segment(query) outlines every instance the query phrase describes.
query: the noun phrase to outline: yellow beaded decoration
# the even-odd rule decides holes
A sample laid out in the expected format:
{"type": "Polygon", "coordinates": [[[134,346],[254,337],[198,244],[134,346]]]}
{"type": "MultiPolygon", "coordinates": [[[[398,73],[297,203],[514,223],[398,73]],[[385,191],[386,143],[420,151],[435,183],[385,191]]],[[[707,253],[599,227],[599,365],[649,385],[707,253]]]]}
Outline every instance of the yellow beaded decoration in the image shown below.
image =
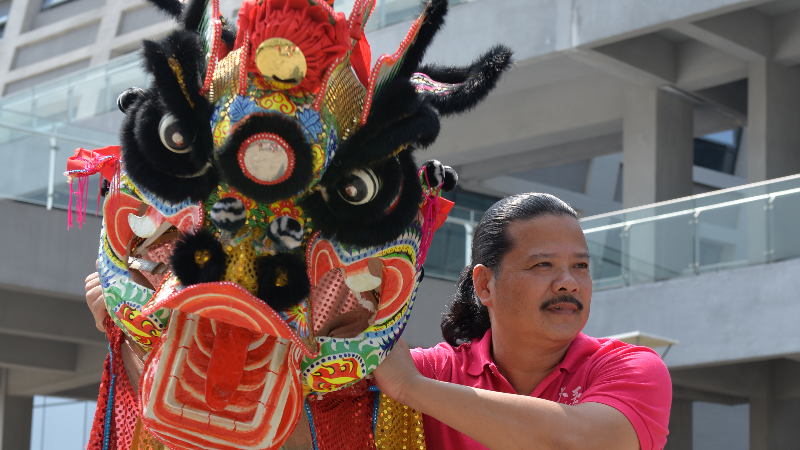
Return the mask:
{"type": "Polygon", "coordinates": [[[388,397],[381,393],[378,415],[375,430],[375,444],[377,450],[426,450],[423,425],[421,413],[388,397]]]}
{"type": "Polygon", "coordinates": [[[237,283],[249,291],[254,295],[256,295],[258,288],[256,269],[256,253],[251,236],[247,236],[234,246],[231,242],[225,245],[226,261],[226,271],[223,280],[237,283]]]}

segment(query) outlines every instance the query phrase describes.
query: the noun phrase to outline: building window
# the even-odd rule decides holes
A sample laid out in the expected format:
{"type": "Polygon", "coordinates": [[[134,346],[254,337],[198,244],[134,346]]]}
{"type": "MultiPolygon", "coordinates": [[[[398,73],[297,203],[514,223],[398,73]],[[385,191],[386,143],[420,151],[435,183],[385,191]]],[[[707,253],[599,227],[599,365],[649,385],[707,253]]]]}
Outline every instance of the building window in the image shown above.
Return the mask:
{"type": "Polygon", "coordinates": [[[694,165],[729,174],[734,174],[739,148],[741,137],[741,129],[733,129],[707,135],[694,139],[694,165]]]}
{"type": "Polygon", "coordinates": [[[41,8],[42,11],[46,10],[59,5],[62,4],[66,3],[73,0],[43,0],[41,8]]]}
{"type": "Polygon", "coordinates": [[[4,30],[7,22],[11,4],[10,0],[4,2],[0,2],[0,39],[1,41],[4,35],[4,30]]]}

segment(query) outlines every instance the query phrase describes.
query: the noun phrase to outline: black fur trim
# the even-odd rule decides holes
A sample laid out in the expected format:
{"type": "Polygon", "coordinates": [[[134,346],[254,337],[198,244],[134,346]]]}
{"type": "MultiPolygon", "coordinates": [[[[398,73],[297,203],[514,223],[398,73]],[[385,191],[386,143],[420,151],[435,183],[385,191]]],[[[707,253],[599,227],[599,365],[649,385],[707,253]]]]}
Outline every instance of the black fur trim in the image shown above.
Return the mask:
{"type": "MultiPolygon", "coordinates": [[[[343,142],[323,176],[322,181],[323,185],[332,186],[337,179],[357,168],[369,166],[389,157],[403,147],[425,147],[433,143],[437,137],[440,130],[440,123],[438,115],[427,102],[417,102],[417,108],[412,113],[390,122],[382,122],[370,114],[370,120],[365,127],[359,130],[349,139],[343,142]]],[[[379,103],[381,109],[389,109],[389,104],[379,103]]],[[[380,109],[375,112],[376,116],[385,115],[380,109]]]]}
{"type": "Polygon", "coordinates": [[[168,14],[175,19],[178,19],[182,15],[184,8],[184,4],[179,0],[147,0],[152,4],[162,11],[168,14]]]}
{"type": "Polygon", "coordinates": [[[432,79],[440,82],[459,85],[448,95],[441,95],[433,93],[422,93],[438,111],[443,116],[460,113],[470,110],[483,100],[496,85],[502,74],[509,69],[512,63],[512,49],[502,45],[497,45],[479,57],[470,66],[450,66],[426,65],[417,70],[427,75],[432,79]]]}
{"type": "Polygon", "coordinates": [[[217,160],[223,176],[227,183],[245,195],[263,203],[270,203],[291,197],[306,189],[313,176],[313,152],[298,123],[280,114],[264,113],[250,115],[236,124],[232,129],[224,146],[217,151],[217,160]],[[294,168],[291,174],[285,181],[272,185],[259,184],[245,175],[239,163],[238,156],[241,146],[245,140],[258,133],[272,133],[281,137],[289,146],[294,153],[294,168]]]}
{"type": "Polygon", "coordinates": [[[235,41],[238,33],[237,22],[238,18],[229,19],[223,18],[221,38],[226,45],[229,52],[234,49],[235,41]]]}
{"type": "Polygon", "coordinates": [[[201,283],[216,282],[221,280],[224,275],[226,267],[226,257],[221,243],[210,232],[201,229],[198,233],[186,236],[178,241],[170,258],[173,273],[177,276],[180,282],[185,286],[201,283]],[[201,267],[196,261],[196,254],[207,250],[209,258],[201,267]]]}
{"type": "Polygon", "coordinates": [[[164,39],[156,42],[148,40],[143,40],[143,54],[146,64],[145,69],[154,75],[154,86],[165,101],[172,109],[180,107],[188,111],[193,108],[190,104],[189,100],[196,105],[200,101],[205,99],[199,92],[201,88],[205,69],[202,40],[197,33],[180,30],[174,30],[164,39]],[[185,93],[169,64],[169,57],[173,58],[180,64],[183,74],[185,93]]]}
{"type": "Polygon", "coordinates": [[[213,142],[210,120],[212,107],[205,98],[199,95],[199,62],[202,57],[202,45],[196,34],[178,30],[159,42],[145,41],[143,47],[146,69],[155,76],[153,85],[135,96],[134,101],[127,107],[121,130],[122,156],[126,171],[134,182],[165,200],[179,202],[189,198],[195,202],[204,200],[217,185],[218,177],[215,171],[207,168],[213,151],[213,142]],[[181,134],[192,141],[189,153],[176,153],[168,149],[162,142],[159,130],[160,121],[167,113],[174,116],[181,134]],[[188,100],[169,62],[170,57],[175,59],[181,67],[188,100]]]}
{"type": "Polygon", "coordinates": [[[399,158],[392,157],[368,166],[380,180],[380,186],[376,196],[373,200],[361,205],[354,205],[344,200],[341,194],[349,177],[343,176],[338,178],[335,183],[329,186],[325,185],[327,196],[327,207],[340,221],[349,221],[356,217],[366,225],[373,224],[380,220],[397,198],[404,180],[399,158]]]}
{"type": "Polygon", "coordinates": [[[144,94],[144,90],[140,88],[136,87],[131,87],[122,92],[118,97],[117,102],[118,107],[121,112],[125,113],[128,108],[134,103],[136,99],[144,94]]]}
{"type": "Polygon", "coordinates": [[[409,226],[416,216],[422,196],[422,189],[417,177],[417,168],[410,151],[406,150],[397,155],[399,166],[392,169],[402,174],[402,183],[397,203],[389,211],[383,210],[379,212],[368,203],[364,205],[351,205],[342,201],[335,192],[328,192],[327,203],[321,193],[317,192],[303,199],[299,204],[311,217],[316,229],[320,230],[325,237],[333,237],[341,243],[365,247],[379,246],[393,241],[409,226]]]}
{"type": "Polygon", "coordinates": [[[442,186],[442,190],[446,192],[451,192],[457,186],[458,182],[458,175],[456,171],[452,167],[448,166],[443,166],[444,170],[445,177],[444,182],[442,186]]]}
{"type": "Polygon", "coordinates": [[[195,31],[199,29],[206,6],[206,0],[189,0],[187,5],[182,14],[181,21],[185,29],[191,31],[195,31]]]}
{"type": "Polygon", "coordinates": [[[448,11],[448,0],[430,0],[424,9],[425,19],[418,32],[416,37],[407,50],[402,63],[396,75],[399,78],[410,78],[420,65],[428,48],[437,32],[440,30],[444,23],[445,17],[448,11]]]}
{"type": "Polygon", "coordinates": [[[262,300],[273,309],[279,311],[285,310],[299,303],[310,294],[310,284],[303,259],[297,255],[289,253],[279,253],[273,256],[265,256],[258,259],[258,286],[257,297],[262,300]],[[279,269],[283,269],[286,276],[286,284],[278,287],[279,269]]]}

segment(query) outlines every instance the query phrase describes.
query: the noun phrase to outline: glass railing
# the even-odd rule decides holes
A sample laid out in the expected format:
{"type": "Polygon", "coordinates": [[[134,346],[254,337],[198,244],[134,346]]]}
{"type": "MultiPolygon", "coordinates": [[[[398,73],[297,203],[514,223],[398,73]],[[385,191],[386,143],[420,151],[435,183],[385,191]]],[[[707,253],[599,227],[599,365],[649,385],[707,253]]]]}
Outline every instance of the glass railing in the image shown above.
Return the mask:
{"type": "Polygon", "coordinates": [[[17,93],[11,94],[0,99],[0,110],[17,112],[35,118],[43,118],[55,121],[70,122],[82,122],[110,112],[117,111],[116,100],[118,95],[126,89],[133,86],[146,87],[149,83],[148,75],[142,70],[138,52],[114,59],[107,63],[82,70],[17,93]]]}
{"type": "Polygon", "coordinates": [[[581,221],[591,256],[591,270],[596,290],[651,282],[711,271],[779,261],[800,256],[800,239],[797,234],[800,221],[800,175],[787,177],[641,207],[586,218],[581,221]]]}
{"type": "MultiPolygon", "coordinates": [[[[33,116],[69,122],[78,122],[116,110],[116,100],[119,93],[132,86],[144,87],[149,84],[149,75],[142,71],[139,52],[135,52],[114,59],[104,64],[81,70],[23,91],[0,98],[0,109],[13,111],[33,116]]],[[[416,0],[378,0],[367,28],[370,31],[417,17],[420,12],[420,2],[416,0]]],[[[346,14],[350,13],[356,0],[336,0],[335,9],[346,14]]],[[[451,0],[450,5],[463,3],[469,0],[451,0]]]]}
{"type": "MultiPolygon", "coordinates": [[[[118,135],[98,131],[62,121],[45,119],[7,110],[0,110],[0,159],[7,168],[0,179],[0,198],[10,199],[43,205],[48,207],[67,208],[69,200],[69,188],[62,174],[66,168],[67,158],[73,155],[76,148],[97,148],[118,143],[118,135]]],[[[89,179],[89,198],[96,198],[99,187],[100,177],[96,176],[89,179]]],[[[87,210],[93,212],[95,208],[90,201],[87,210]]]]}
{"type": "MultiPolygon", "coordinates": [[[[366,31],[370,31],[404,21],[417,18],[421,11],[421,2],[417,0],[377,0],[372,15],[369,20],[367,26],[366,31]]],[[[356,0],[336,0],[334,4],[335,11],[349,14],[352,10],[354,4],[356,0]]],[[[471,0],[450,0],[448,5],[453,6],[461,3],[465,3],[471,0]]]]}
{"type": "MultiPolygon", "coordinates": [[[[591,272],[596,290],[646,283],[711,271],[775,262],[800,257],[800,241],[798,227],[800,223],[800,175],[787,177],[621,211],[584,218],[581,222],[591,256],[591,272]]],[[[455,206],[444,225],[436,232],[425,263],[426,276],[449,280],[457,280],[460,272],[470,259],[473,231],[483,212],[455,206]]]]}

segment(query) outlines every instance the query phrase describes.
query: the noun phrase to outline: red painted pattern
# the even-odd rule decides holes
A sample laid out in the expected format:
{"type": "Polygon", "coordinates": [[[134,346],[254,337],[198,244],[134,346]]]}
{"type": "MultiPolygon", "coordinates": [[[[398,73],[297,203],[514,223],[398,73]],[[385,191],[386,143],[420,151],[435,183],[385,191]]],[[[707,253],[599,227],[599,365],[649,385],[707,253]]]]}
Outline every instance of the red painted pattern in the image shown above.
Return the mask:
{"type": "MultiPolygon", "coordinates": [[[[378,324],[383,320],[393,316],[402,309],[409,299],[414,286],[415,274],[414,266],[406,259],[399,257],[381,257],[384,267],[382,272],[383,282],[381,288],[381,296],[377,314],[373,323],[378,324]]],[[[344,268],[346,273],[353,273],[358,272],[358,268],[367,263],[367,258],[360,260],[348,265],[343,263],[334,250],[331,243],[324,239],[319,239],[312,244],[309,275],[315,288],[326,273],[334,268],[344,268]]]]}
{"type": "Polygon", "coordinates": [[[217,282],[193,285],[175,293],[175,284],[163,284],[150,301],[141,309],[145,315],[163,308],[168,308],[185,312],[220,321],[261,333],[293,341],[298,345],[307,356],[314,357],[318,354],[318,347],[310,348],[282,318],[278,313],[238,284],[230,282],[217,282]]]}
{"type": "Polygon", "coordinates": [[[139,205],[142,203],[139,199],[124,192],[120,191],[115,194],[114,201],[108,201],[104,203],[105,228],[107,240],[112,250],[120,260],[124,260],[127,252],[127,246],[134,234],[130,227],[128,220],[129,213],[137,214],[139,205]]]}

